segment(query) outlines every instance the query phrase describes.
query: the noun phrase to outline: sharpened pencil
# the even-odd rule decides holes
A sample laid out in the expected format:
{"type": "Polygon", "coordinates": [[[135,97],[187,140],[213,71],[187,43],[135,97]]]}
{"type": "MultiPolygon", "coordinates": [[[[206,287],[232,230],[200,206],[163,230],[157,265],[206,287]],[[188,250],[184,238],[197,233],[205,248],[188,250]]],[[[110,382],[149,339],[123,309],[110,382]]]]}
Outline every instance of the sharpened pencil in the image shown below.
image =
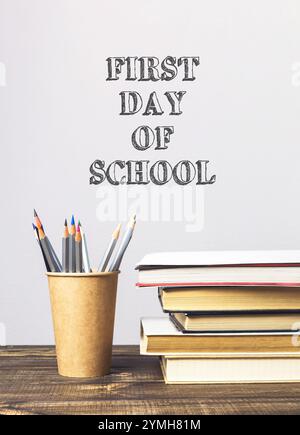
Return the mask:
{"type": "Polygon", "coordinates": [[[109,268],[109,271],[118,271],[120,267],[124,254],[129,244],[133,234],[134,229],[136,222],[136,215],[133,215],[130,219],[128,223],[127,228],[120,245],[118,250],[109,268]]]}
{"type": "Polygon", "coordinates": [[[43,227],[39,217],[35,209],[34,210],[34,217],[35,225],[38,229],[39,228],[43,229],[43,227]]]}
{"type": "Polygon", "coordinates": [[[39,237],[38,232],[38,228],[32,223],[33,228],[35,236],[36,239],[42,253],[43,258],[46,268],[46,269],[49,273],[50,270],[50,268],[49,266],[45,255],[42,248],[39,237]]]}
{"type": "Polygon", "coordinates": [[[80,229],[80,226],[78,225],[76,230],[75,243],[75,253],[76,269],[76,273],[80,273],[83,271],[82,268],[82,241],[80,229]]]}
{"type": "Polygon", "coordinates": [[[91,272],[91,270],[88,252],[87,245],[86,237],[81,224],[79,220],[78,224],[80,228],[80,231],[82,239],[82,267],[84,272],[87,273],[91,272]]]}
{"type": "Polygon", "coordinates": [[[62,271],[62,265],[50,241],[48,237],[46,235],[46,239],[49,246],[49,248],[54,258],[55,264],[56,262],[56,266],[58,270],[58,271],[62,271]]]}
{"type": "Polygon", "coordinates": [[[115,247],[116,244],[119,237],[121,226],[121,224],[119,224],[112,234],[112,237],[110,242],[104,255],[98,268],[98,271],[103,272],[106,270],[108,264],[115,247]]]}
{"type": "MultiPolygon", "coordinates": [[[[48,237],[45,235],[45,240],[49,250],[51,252],[55,265],[55,267],[56,271],[60,271],[62,270],[62,266],[54,249],[48,237]]],[[[34,210],[34,218],[36,226],[38,228],[38,232],[40,229],[45,234],[45,231],[41,221],[35,209],[34,210]]]]}
{"type": "Polygon", "coordinates": [[[51,272],[61,272],[58,268],[50,248],[45,234],[42,228],[38,228],[38,232],[40,243],[48,264],[51,272]]]}
{"type": "Polygon", "coordinates": [[[76,265],[75,246],[75,237],[76,231],[74,215],[72,215],[70,226],[70,230],[69,247],[69,272],[76,272],[76,265]]]}
{"type": "Polygon", "coordinates": [[[62,268],[63,272],[69,272],[69,243],[70,239],[67,222],[67,219],[65,219],[64,226],[64,233],[62,239],[62,268]]]}

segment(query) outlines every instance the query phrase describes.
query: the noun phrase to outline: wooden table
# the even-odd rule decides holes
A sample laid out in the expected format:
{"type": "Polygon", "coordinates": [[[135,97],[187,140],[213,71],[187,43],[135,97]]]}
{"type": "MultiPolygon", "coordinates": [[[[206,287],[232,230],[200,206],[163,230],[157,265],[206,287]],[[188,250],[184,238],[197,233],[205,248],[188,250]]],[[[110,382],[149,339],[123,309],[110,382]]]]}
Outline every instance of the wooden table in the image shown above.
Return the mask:
{"type": "Polygon", "coordinates": [[[165,385],[161,374],[158,357],[139,356],[138,346],[115,346],[113,354],[113,366],[111,375],[98,379],[69,379],[60,377],[57,373],[54,348],[49,346],[9,346],[0,348],[0,414],[96,414],[103,415],[124,414],[171,415],[182,414],[269,414],[273,413],[300,414],[300,384],[221,385],[165,385]]]}

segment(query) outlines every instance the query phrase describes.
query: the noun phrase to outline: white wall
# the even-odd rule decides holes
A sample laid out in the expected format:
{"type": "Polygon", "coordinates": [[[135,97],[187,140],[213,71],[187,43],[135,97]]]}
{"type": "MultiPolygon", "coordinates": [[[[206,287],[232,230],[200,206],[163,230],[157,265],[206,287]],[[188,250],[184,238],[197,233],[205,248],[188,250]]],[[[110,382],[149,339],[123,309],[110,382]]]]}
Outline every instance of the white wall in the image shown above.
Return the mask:
{"type": "MultiPolygon", "coordinates": [[[[53,342],[47,286],[40,257],[31,229],[32,209],[37,207],[54,244],[59,249],[63,220],[73,212],[79,215],[86,228],[92,258],[97,263],[116,220],[103,223],[98,218],[101,189],[89,185],[89,164],[98,157],[106,161],[148,158],[151,162],[164,157],[174,163],[181,159],[208,159],[218,182],[202,189],[193,185],[192,190],[200,199],[198,217],[204,215],[203,231],[188,233],[185,222],[148,222],[141,218],[137,225],[135,236],[123,264],[118,297],[115,343],[138,343],[139,318],[144,315],[160,315],[160,309],[154,290],[135,290],[136,273],[133,266],[145,253],[160,250],[235,249],[259,249],[300,248],[300,223],[299,181],[300,93],[299,63],[300,59],[300,5],[296,0],[269,1],[225,1],[133,0],[108,2],[84,0],[0,0],[0,56],[2,80],[0,86],[1,200],[1,243],[0,322],[5,323],[8,344],[40,344],[53,342]],[[184,84],[180,81],[153,84],[106,82],[106,57],[111,56],[200,56],[201,65],[196,71],[196,82],[184,84]],[[139,116],[119,117],[119,92],[125,89],[139,89],[144,93],[154,90],[160,93],[170,90],[188,90],[183,104],[184,114],[174,120],[166,116],[161,120],[139,116]],[[147,151],[147,155],[134,150],[130,142],[130,135],[134,128],[145,122],[154,127],[166,123],[176,126],[169,150],[157,155],[157,151],[147,151]]],[[[142,195],[147,195],[148,187],[141,187],[142,195]]]]}

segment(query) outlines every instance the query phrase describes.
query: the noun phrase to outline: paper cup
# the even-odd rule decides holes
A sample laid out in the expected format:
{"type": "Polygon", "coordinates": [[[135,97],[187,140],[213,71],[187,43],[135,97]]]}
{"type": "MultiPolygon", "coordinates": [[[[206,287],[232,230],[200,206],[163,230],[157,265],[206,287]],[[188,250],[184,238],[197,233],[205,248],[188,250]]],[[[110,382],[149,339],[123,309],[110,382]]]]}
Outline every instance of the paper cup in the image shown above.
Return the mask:
{"type": "Polygon", "coordinates": [[[102,273],[47,273],[50,293],[52,315],[55,336],[58,371],[60,375],[70,377],[99,377],[109,373],[111,365],[113,332],[114,326],[115,308],[118,272],[104,272],[102,273]]]}

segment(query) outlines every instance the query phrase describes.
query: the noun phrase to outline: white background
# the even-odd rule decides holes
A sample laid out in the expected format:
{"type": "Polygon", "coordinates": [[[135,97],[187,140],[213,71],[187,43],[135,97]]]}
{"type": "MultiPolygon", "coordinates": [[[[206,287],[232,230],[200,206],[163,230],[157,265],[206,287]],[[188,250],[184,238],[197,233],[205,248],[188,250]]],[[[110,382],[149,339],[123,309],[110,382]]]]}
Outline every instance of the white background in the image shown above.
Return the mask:
{"type": "Polygon", "coordinates": [[[99,223],[96,213],[99,203],[96,186],[89,186],[89,165],[97,158],[110,162],[116,159],[148,159],[153,162],[161,157],[175,163],[181,159],[209,159],[212,173],[217,174],[217,182],[212,186],[205,187],[203,230],[195,233],[187,232],[185,222],[138,222],[135,235],[122,266],[118,297],[115,337],[115,343],[138,343],[139,317],[149,315],[159,315],[161,311],[154,289],[135,290],[136,273],[133,266],[145,253],[164,250],[231,249],[269,249],[300,248],[300,206],[299,196],[300,80],[296,73],[300,59],[300,7],[298,1],[228,1],[131,0],[109,2],[85,0],[0,0],[0,60],[6,71],[6,86],[0,85],[1,203],[1,235],[0,322],[5,323],[8,344],[44,344],[53,342],[50,311],[46,278],[31,226],[33,206],[39,211],[52,242],[59,252],[63,220],[73,212],[80,217],[86,229],[93,264],[98,262],[116,222],[99,223]],[[148,56],[163,58],[167,56],[200,56],[201,65],[195,71],[197,79],[192,83],[184,83],[177,79],[172,82],[151,84],[115,82],[106,82],[106,58],[110,56],[148,56]],[[134,88],[144,94],[153,90],[161,94],[168,90],[187,90],[183,102],[183,115],[174,120],[167,116],[157,119],[140,115],[122,118],[118,115],[120,107],[119,91],[134,88]],[[130,137],[133,129],[144,123],[154,126],[164,124],[176,126],[168,151],[158,155],[156,150],[142,154],[132,148],[130,137]]]}

